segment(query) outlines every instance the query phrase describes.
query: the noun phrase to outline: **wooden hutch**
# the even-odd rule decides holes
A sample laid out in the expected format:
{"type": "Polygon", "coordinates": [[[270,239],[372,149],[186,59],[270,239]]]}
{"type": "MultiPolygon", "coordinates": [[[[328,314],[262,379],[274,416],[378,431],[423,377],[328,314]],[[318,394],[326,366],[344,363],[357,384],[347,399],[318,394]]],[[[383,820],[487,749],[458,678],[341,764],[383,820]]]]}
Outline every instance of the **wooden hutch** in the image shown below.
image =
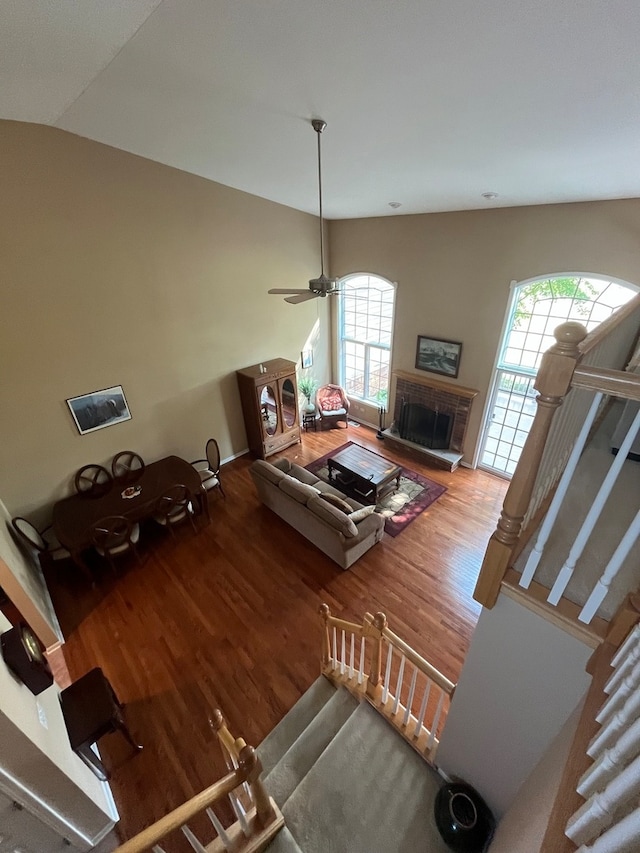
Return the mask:
{"type": "Polygon", "coordinates": [[[281,358],[277,358],[236,371],[249,447],[252,453],[263,459],[295,443],[300,441],[300,429],[297,382],[294,362],[281,358]]]}

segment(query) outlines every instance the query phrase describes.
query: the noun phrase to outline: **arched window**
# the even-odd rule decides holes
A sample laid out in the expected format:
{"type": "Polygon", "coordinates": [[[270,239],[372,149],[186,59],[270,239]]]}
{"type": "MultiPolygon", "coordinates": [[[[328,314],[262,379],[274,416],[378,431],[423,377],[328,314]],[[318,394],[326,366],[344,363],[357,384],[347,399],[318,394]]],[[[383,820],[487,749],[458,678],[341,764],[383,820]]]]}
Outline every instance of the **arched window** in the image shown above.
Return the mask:
{"type": "Polygon", "coordinates": [[[340,280],[341,293],[338,311],[339,380],[349,396],[376,404],[386,404],[389,386],[395,298],[395,285],[383,278],[369,274],[352,274],[340,280]]]}
{"type": "Polygon", "coordinates": [[[513,288],[497,362],[493,385],[480,447],[479,466],[509,478],[514,472],[536,411],[534,381],[544,352],[556,342],[552,331],[566,320],[576,320],[591,331],[636,294],[635,286],[592,275],[566,274],[524,281],[513,288]]]}

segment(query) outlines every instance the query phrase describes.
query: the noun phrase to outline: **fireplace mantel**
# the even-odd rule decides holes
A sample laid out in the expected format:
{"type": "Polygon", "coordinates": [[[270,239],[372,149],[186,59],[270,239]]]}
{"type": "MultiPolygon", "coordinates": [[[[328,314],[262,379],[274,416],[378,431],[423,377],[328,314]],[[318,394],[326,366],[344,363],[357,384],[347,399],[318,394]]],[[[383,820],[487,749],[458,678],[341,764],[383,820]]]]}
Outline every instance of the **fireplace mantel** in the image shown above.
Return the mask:
{"type": "Polygon", "coordinates": [[[476,397],[479,393],[477,390],[431,378],[431,377],[399,370],[394,370],[392,375],[398,379],[402,379],[411,384],[416,384],[436,390],[444,391],[455,396],[470,400],[476,397]]]}

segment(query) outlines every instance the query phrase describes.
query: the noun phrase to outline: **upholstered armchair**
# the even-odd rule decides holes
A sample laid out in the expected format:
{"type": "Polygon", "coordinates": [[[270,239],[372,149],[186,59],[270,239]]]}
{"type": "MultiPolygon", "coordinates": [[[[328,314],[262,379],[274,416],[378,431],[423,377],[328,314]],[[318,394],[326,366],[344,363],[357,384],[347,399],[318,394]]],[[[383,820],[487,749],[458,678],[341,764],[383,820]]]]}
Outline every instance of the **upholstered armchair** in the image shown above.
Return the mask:
{"type": "Polygon", "coordinates": [[[348,424],[348,412],[350,404],[349,400],[343,388],[338,385],[332,384],[327,384],[317,389],[316,396],[316,405],[320,418],[320,425],[323,430],[326,424],[329,428],[335,425],[339,426],[340,421],[344,422],[345,429],[348,424]]]}

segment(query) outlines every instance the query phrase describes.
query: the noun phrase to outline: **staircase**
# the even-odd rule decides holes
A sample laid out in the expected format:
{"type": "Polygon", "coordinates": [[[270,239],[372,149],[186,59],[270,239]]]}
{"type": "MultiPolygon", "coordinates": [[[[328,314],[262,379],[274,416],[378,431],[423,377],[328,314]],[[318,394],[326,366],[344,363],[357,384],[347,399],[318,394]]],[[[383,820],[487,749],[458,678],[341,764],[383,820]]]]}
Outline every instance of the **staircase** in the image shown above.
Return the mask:
{"type": "Polygon", "coordinates": [[[438,834],[433,817],[434,798],[442,782],[439,776],[397,732],[367,702],[356,699],[343,687],[336,688],[322,675],[256,750],[264,768],[262,780],[285,818],[285,826],[266,849],[271,853],[414,853],[420,851],[447,853],[448,849],[438,834]]]}

